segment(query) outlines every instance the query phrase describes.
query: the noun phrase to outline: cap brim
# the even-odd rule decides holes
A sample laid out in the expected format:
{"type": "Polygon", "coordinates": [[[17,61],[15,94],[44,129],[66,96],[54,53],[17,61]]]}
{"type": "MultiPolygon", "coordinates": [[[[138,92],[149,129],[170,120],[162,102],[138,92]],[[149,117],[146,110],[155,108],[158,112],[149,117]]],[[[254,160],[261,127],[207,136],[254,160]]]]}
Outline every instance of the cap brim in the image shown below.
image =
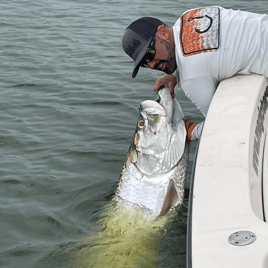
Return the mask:
{"type": "Polygon", "coordinates": [[[134,69],[132,74],[132,78],[135,78],[139,70],[141,62],[147,51],[147,47],[148,48],[150,43],[153,38],[152,36],[144,47],[140,52],[137,57],[134,65],[134,69]]]}

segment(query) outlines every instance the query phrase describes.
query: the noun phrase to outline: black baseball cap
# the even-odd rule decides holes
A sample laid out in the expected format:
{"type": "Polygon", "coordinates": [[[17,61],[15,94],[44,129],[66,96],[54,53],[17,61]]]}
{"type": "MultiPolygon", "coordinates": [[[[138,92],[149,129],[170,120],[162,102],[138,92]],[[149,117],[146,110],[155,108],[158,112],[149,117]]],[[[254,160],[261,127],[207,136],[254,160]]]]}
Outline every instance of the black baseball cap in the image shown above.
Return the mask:
{"type": "Polygon", "coordinates": [[[122,45],[125,52],[135,61],[134,65],[134,69],[132,75],[134,79],[138,72],[142,60],[147,51],[147,49],[155,35],[157,31],[158,26],[164,23],[158,19],[150,17],[143,17],[132,23],[127,27],[124,35],[122,39],[122,45]]]}

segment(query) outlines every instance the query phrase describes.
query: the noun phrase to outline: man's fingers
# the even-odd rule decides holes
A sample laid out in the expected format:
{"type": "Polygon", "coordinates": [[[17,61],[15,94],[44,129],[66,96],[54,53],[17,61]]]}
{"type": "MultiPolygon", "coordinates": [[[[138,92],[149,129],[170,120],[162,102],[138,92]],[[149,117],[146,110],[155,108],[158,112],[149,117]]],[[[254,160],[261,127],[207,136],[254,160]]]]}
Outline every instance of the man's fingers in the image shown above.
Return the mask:
{"type": "Polygon", "coordinates": [[[162,78],[158,78],[156,81],[154,89],[155,92],[158,93],[159,89],[163,87],[164,86],[165,86],[164,82],[160,79],[162,78]]]}

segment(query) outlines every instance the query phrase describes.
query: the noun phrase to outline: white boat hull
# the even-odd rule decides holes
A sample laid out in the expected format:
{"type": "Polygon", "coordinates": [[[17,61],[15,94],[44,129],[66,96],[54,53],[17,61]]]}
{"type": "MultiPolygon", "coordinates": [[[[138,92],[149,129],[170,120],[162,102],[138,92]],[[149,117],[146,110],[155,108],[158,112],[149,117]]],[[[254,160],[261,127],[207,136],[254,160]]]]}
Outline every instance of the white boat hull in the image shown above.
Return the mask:
{"type": "Polygon", "coordinates": [[[256,75],[238,75],[232,78],[222,81],[217,90],[210,106],[199,145],[198,153],[195,165],[195,173],[192,179],[191,197],[189,209],[188,236],[188,268],[254,268],[268,268],[268,225],[266,221],[268,217],[268,139],[267,135],[268,127],[268,80],[262,76],[256,75]],[[246,241],[251,238],[246,234],[253,234],[255,241],[246,241]]]}

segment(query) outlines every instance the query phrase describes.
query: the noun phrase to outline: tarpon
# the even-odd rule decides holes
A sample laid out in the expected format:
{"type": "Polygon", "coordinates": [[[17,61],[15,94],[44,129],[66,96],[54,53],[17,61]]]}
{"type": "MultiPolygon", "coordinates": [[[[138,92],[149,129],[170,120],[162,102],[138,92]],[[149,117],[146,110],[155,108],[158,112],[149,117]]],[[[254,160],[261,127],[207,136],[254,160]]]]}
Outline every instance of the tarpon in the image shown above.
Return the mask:
{"type": "Polygon", "coordinates": [[[184,186],[187,169],[188,153],[188,147],[186,141],[186,132],[184,120],[184,115],[181,106],[176,97],[172,99],[168,88],[164,88],[159,91],[157,100],[149,100],[143,101],[140,105],[140,114],[132,143],[128,152],[126,161],[124,165],[121,173],[117,190],[115,200],[125,206],[135,206],[150,214],[155,218],[165,215],[170,209],[182,204],[184,195],[184,186]]]}
{"type": "Polygon", "coordinates": [[[176,214],[174,210],[163,217],[166,213],[183,202],[184,190],[184,184],[186,175],[188,155],[188,147],[186,143],[186,132],[185,125],[183,120],[184,116],[180,105],[176,98],[172,99],[168,89],[164,88],[159,91],[157,100],[146,100],[140,104],[140,114],[132,143],[128,152],[126,161],[121,172],[117,191],[112,201],[104,210],[97,224],[97,228],[79,245],[73,267],[109,267],[113,268],[134,267],[156,267],[159,260],[159,252],[161,245],[161,240],[166,234],[165,230],[173,221],[176,214]]]}

